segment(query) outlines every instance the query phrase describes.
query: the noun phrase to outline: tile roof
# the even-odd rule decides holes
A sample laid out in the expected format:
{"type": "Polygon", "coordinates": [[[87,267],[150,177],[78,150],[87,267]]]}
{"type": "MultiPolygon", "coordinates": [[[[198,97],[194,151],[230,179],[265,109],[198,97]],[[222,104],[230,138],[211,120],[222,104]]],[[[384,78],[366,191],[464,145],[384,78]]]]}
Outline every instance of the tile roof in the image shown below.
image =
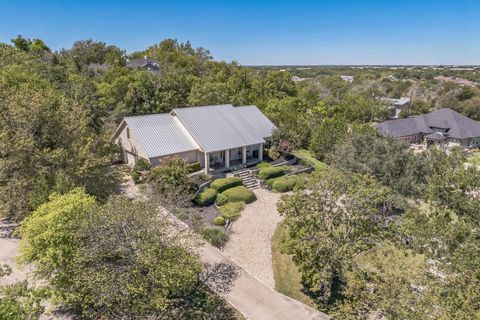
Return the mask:
{"type": "Polygon", "coordinates": [[[480,123],[469,118],[455,111],[448,108],[442,108],[426,114],[402,119],[390,120],[383,122],[379,125],[378,129],[381,134],[396,137],[400,137],[417,134],[429,134],[435,132],[438,128],[446,130],[445,134],[450,137],[462,139],[480,136],[480,123]]]}

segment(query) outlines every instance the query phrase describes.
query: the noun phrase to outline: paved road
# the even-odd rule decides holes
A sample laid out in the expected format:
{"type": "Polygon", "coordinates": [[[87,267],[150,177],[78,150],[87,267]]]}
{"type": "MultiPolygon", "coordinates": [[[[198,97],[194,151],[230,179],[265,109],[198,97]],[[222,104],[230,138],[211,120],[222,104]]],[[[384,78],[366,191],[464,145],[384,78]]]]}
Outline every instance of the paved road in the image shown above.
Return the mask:
{"type": "MultiPolygon", "coordinates": [[[[229,293],[225,295],[226,300],[230,303],[249,320],[322,320],[331,319],[330,317],[300,302],[283,295],[266,286],[253,276],[244,270],[239,268],[239,275],[233,287],[229,293]]],[[[201,259],[205,262],[210,264],[230,262],[219,250],[206,243],[202,248],[200,252],[201,259]]]]}

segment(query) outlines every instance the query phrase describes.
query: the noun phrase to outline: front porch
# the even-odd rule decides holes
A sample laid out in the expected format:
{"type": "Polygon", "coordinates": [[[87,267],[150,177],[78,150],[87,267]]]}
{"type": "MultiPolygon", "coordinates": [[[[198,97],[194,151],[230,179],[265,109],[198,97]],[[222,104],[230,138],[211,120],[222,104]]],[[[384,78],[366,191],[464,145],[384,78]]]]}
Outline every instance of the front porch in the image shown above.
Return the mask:
{"type": "Polygon", "coordinates": [[[204,161],[205,165],[204,169],[204,173],[208,174],[212,174],[241,169],[247,166],[253,165],[263,160],[263,144],[258,144],[260,145],[247,146],[219,151],[215,152],[205,153],[205,157],[204,161]]]}

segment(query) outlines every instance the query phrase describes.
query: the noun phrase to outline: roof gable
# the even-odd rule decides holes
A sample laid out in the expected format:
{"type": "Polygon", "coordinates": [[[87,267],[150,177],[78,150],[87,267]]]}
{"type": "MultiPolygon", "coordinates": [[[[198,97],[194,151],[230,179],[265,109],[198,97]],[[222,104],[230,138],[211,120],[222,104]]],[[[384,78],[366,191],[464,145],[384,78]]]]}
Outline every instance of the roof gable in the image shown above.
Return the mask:
{"type": "Polygon", "coordinates": [[[172,114],[176,116],[194,138],[204,152],[211,152],[235,148],[250,145],[264,143],[265,141],[262,136],[252,129],[253,125],[248,123],[246,119],[236,112],[236,108],[231,105],[217,105],[213,106],[178,108],[173,110],[172,114]]]}
{"type": "Polygon", "coordinates": [[[195,142],[174,118],[169,114],[155,114],[151,115],[127,117],[124,120],[130,131],[134,136],[145,152],[150,158],[168,155],[200,149],[195,142]]]}

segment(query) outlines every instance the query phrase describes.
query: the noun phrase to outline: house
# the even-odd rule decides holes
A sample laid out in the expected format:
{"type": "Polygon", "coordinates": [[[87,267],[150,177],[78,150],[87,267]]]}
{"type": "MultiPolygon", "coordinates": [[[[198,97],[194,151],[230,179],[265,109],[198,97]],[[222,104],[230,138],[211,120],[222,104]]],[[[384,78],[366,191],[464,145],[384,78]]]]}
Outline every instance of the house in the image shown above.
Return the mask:
{"type": "Polygon", "coordinates": [[[410,98],[406,97],[402,97],[398,99],[392,98],[382,98],[382,100],[388,103],[390,111],[390,118],[395,118],[393,119],[399,118],[400,113],[403,111],[407,110],[410,106],[410,98]]]}
{"type": "Polygon", "coordinates": [[[346,75],[340,75],[339,77],[343,80],[347,82],[352,83],[354,79],[354,76],[346,75]]]}
{"type": "Polygon", "coordinates": [[[213,171],[224,171],[257,163],[263,160],[263,148],[275,128],[274,124],[255,106],[244,106],[234,107],[229,104],[199,107],[190,107],[173,109],[170,113],[157,114],[129,117],[124,118],[112,137],[112,141],[121,147],[123,155],[123,161],[132,167],[139,158],[147,159],[153,166],[159,165],[164,159],[173,156],[182,157],[187,163],[199,162],[205,173],[213,171]]]}
{"type": "Polygon", "coordinates": [[[154,74],[159,74],[160,72],[160,68],[159,64],[157,60],[149,59],[145,56],[144,58],[140,58],[131,60],[127,62],[126,66],[129,68],[134,69],[139,68],[150,71],[154,74]]]}
{"type": "Polygon", "coordinates": [[[426,114],[402,119],[387,120],[379,125],[378,129],[381,134],[385,136],[389,136],[412,143],[421,143],[425,142],[427,145],[452,144],[468,147],[480,147],[480,123],[469,118],[455,111],[448,108],[442,108],[426,114]]]}

